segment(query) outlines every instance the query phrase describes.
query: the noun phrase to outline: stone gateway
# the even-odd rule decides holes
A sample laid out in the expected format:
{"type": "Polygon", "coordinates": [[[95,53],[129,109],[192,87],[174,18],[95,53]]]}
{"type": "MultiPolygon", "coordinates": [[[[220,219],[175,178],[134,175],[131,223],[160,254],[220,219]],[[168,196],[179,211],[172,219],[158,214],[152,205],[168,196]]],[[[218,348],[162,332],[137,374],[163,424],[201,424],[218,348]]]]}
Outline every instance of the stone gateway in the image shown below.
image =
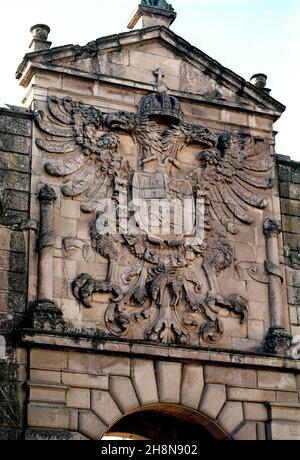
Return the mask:
{"type": "Polygon", "coordinates": [[[84,46],[53,46],[48,40],[49,26],[39,24],[33,27],[31,48],[17,70],[17,78],[26,91],[24,106],[0,110],[0,438],[19,440],[99,440],[113,437],[159,441],[242,440],[300,440],[300,226],[299,222],[300,166],[287,157],[276,155],[274,125],[286,108],[270,96],[265,74],[255,74],[249,83],[173,33],[169,28],[177,16],[172,6],[165,1],[141,1],[128,26],[132,31],[95,40],[84,46]]]}

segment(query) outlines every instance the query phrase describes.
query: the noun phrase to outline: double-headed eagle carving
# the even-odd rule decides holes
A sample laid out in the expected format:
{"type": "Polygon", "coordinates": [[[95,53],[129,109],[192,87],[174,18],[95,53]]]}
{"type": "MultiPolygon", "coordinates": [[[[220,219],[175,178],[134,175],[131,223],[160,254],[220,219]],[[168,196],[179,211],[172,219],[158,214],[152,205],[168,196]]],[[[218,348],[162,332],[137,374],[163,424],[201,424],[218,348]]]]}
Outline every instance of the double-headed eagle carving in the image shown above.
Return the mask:
{"type": "Polygon", "coordinates": [[[178,99],[167,94],[152,93],[141,100],[138,113],[124,112],[105,113],[98,109],[67,98],[48,97],[48,115],[37,110],[36,121],[44,136],[37,140],[37,146],[46,153],[45,169],[49,175],[63,178],[62,193],[66,197],[80,200],[82,213],[93,213],[90,231],[92,249],[108,260],[107,278],[103,280],[93,278],[87,274],[81,274],[73,282],[73,294],[83,306],[91,309],[93,293],[112,292],[112,297],[105,313],[105,324],[112,335],[135,338],[135,330],[142,331],[142,339],[186,345],[201,340],[216,342],[224,332],[220,311],[226,308],[243,323],[247,319],[248,305],[244,298],[235,294],[225,298],[219,290],[218,275],[232,265],[234,257],[229,235],[238,233],[242,224],[251,225],[254,221],[258,211],[268,206],[263,191],[273,186],[272,175],[273,162],[266,152],[264,140],[239,132],[215,133],[205,127],[185,122],[178,99]],[[125,231],[101,232],[98,224],[105,211],[104,200],[111,200],[116,207],[117,223],[121,224],[119,207],[124,202],[136,201],[137,197],[153,201],[162,199],[180,205],[186,200],[203,202],[203,239],[192,239],[189,231],[163,233],[149,227],[135,207],[129,211],[137,216],[135,231],[128,226],[125,231]],[[129,135],[137,153],[126,150],[123,142],[129,135]]]}

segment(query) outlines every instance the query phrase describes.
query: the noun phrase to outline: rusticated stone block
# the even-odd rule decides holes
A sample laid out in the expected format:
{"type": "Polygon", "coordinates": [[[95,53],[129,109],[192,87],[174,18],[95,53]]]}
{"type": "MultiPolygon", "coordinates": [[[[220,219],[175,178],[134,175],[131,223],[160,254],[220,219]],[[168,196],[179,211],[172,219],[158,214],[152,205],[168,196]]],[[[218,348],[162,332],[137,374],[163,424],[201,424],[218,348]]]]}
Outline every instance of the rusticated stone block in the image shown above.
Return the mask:
{"type": "Polygon", "coordinates": [[[10,249],[15,252],[24,253],[25,253],[25,241],[23,232],[17,231],[13,231],[12,233],[11,231],[10,244],[10,249]]]}
{"type": "Polygon", "coordinates": [[[68,352],[68,369],[72,371],[84,372],[88,373],[91,372],[95,373],[97,372],[102,373],[101,364],[101,358],[99,355],[73,352],[68,352]]]}
{"type": "Polygon", "coordinates": [[[68,372],[62,371],[62,380],[63,384],[71,386],[77,388],[91,388],[95,389],[108,390],[109,385],[108,384],[108,376],[104,376],[95,374],[81,374],[73,372],[68,372]]]}
{"type": "Polygon", "coordinates": [[[108,428],[95,414],[90,411],[80,411],[79,416],[79,431],[91,440],[101,440],[101,439],[108,429],[108,428]]]}
{"type": "Polygon", "coordinates": [[[237,388],[229,387],[227,391],[228,396],[228,400],[235,401],[255,402],[276,401],[276,395],[275,391],[265,390],[259,390],[247,388],[237,388]]]}
{"type": "Polygon", "coordinates": [[[92,390],[91,395],[91,407],[94,413],[108,426],[112,426],[116,421],[122,417],[122,413],[113,399],[109,393],[105,391],[98,391],[92,390]]]}
{"type": "Polygon", "coordinates": [[[12,272],[8,272],[7,274],[8,286],[8,290],[14,292],[22,293],[26,292],[27,288],[27,277],[22,274],[12,272]]]}
{"type": "Polygon", "coordinates": [[[183,406],[190,407],[196,410],[198,409],[204,386],[203,367],[194,365],[184,365],[182,374],[181,395],[181,403],[183,406]]]}
{"type": "Polygon", "coordinates": [[[30,381],[33,383],[50,383],[57,384],[61,383],[61,372],[56,371],[40,370],[31,369],[30,372],[30,381]]]}
{"type": "Polygon", "coordinates": [[[66,397],[66,401],[67,407],[81,409],[90,409],[91,403],[91,399],[90,390],[88,389],[78,389],[72,388],[67,392],[66,397]]]}
{"type": "Polygon", "coordinates": [[[9,134],[20,135],[27,137],[31,137],[32,120],[31,120],[20,115],[12,114],[6,114],[0,113],[0,132],[9,134]]]}
{"type": "Polygon", "coordinates": [[[221,382],[228,385],[244,387],[257,387],[256,375],[256,371],[249,369],[240,369],[231,367],[211,366],[205,366],[205,382],[217,384],[221,382]]]}
{"type": "Polygon", "coordinates": [[[134,359],[132,362],[132,381],[140,401],[141,405],[145,405],[153,403],[157,403],[159,401],[156,381],[154,365],[152,361],[148,360],[144,360],[134,359]]]}
{"type": "Polygon", "coordinates": [[[281,391],[277,391],[276,394],[276,401],[283,403],[292,404],[298,404],[300,401],[299,402],[299,397],[297,392],[281,391]]]}
{"type": "MultiPolygon", "coordinates": [[[[30,182],[30,178],[28,174],[25,174],[13,171],[4,170],[0,170],[0,183],[4,184],[5,189],[12,190],[27,192],[29,192],[30,182]]],[[[6,203],[6,207],[10,207],[7,205],[10,203],[6,203]]]]}
{"type": "Polygon", "coordinates": [[[233,438],[234,440],[238,441],[242,441],[246,440],[248,441],[257,440],[257,432],[256,423],[254,422],[248,422],[244,424],[243,424],[239,430],[234,433],[233,438]]]}
{"type": "Polygon", "coordinates": [[[123,376],[130,377],[130,362],[129,358],[112,356],[108,356],[102,355],[101,358],[101,365],[102,373],[106,375],[107,374],[108,375],[123,376]]]}
{"type": "Polygon", "coordinates": [[[207,384],[205,387],[201,402],[198,410],[212,419],[216,419],[222,408],[226,400],[226,392],[225,385],[207,384]]]}
{"type": "Polygon", "coordinates": [[[173,363],[161,361],[156,363],[157,369],[157,375],[158,391],[160,402],[171,403],[179,403],[180,401],[181,380],[182,366],[180,363],[173,363]]]}
{"type": "Polygon", "coordinates": [[[29,197],[28,193],[11,189],[9,190],[5,190],[5,191],[3,195],[2,203],[4,208],[7,209],[27,212],[29,207],[29,197]]]}
{"type": "Polygon", "coordinates": [[[24,273],[26,272],[27,267],[27,263],[25,254],[21,253],[17,253],[11,252],[9,256],[9,271],[13,272],[24,273]]]}
{"type": "Polygon", "coordinates": [[[38,428],[71,429],[77,430],[77,412],[72,409],[67,409],[63,406],[46,405],[38,404],[34,404],[30,403],[28,407],[28,423],[30,427],[34,428],[38,428]]]}
{"type": "MultiPolygon", "coordinates": [[[[282,214],[293,216],[300,217],[300,204],[298,200],[295,200],[282,198],[281,201],[281,208],[282,214]]],[[[299,184],[299,188],[300,190],[300,186],[299,184]]]]}
{"type": "Polygon", "coordinates": [[[31,429],[27,429],[25,435],[25,440],[34,441],[88,441],[89,439],[83,435],[79,433],[68,430],[51,430],[31,429]]]}
{"type": "Polygon", "coordinates": [[[272,440],[296,441],[300,441],[300,431],[299,422],[297,423],[282,421],[273,421],[271,425],[272,440]]]}
{"type": "Polygon", "coordinates": [[[51,351],[45,350],[33,349],[30,354],[30,364],[31,368],[36,369],[49,369],[56,370],[67,369],[67,362],[68,354],[64,352],[51,350],[51,351]]]}
{"type": "Polygon", "coordinates": [[[248,403],[244,403],[244,414],[245,420],[254,421],[266,421],[268,417],[267,409],[265,405],[264,404],[248,403]]]}
{"type": "Polygon", "coordinates": [[[29,173],[30,171],[30,157],[28,156],[17,154],[18,153],[2,152],[0,150],[0,169],[20,172],[25,173],[29,173]]]}
{"type": "Polygon", "coordinates": [[[243,422],[244,418],[243,417],[243,410],[242,403],[236,402],[227,402],[223,408],[218,418],[218,423],[224,428],[227,433],[230,433],[237,429],[239,425],[243,422]]]}
{"type": "Polygon", "coordinates": [[[19,154],[29,155],[31,148],[31,140],[28,138],[21,136],[6,134],[2,134],[1,132],[0,139],[0,150],[5,151],[11,152],[15,152],[19,154]]]}
{"type": "Polygon", "coordinates": [[[122,412],[125,413],[130,410],[137,409],[140,405],[134,388],[130,379],[125,377],[110,377],[110,392],[115,401],[122,412]]]}
{"type": "Polygon", "coordinates": [[[55,386],[52,384],[34,384],[30,383],[30,401],[45,403],[55,403],[64,404],[66,400],[66,393],[67,389],[62,386],[55,386]]]}
{"type": "Polygon", "coordinates": [[[10,229],[6,228],[0,228],[0,250],[9,250],[10,248],[10,239],[11,233],[10,229]]]}

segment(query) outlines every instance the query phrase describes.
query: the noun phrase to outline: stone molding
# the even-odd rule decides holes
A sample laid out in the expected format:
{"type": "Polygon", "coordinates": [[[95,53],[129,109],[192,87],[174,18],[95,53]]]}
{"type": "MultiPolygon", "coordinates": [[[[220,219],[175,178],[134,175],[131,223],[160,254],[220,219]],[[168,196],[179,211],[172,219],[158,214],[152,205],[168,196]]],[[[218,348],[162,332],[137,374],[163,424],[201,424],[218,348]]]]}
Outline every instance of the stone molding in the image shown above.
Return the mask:
{"type": "Polygon", "coordinates": [[[124,341],[110,340],[106,337],[100,338],[96,341],[92,339],[68,336],[68,334],[61,334],[37,333],[30,329],[23,329],[22,336],[22,341],[24,344],[66,348],[84,351],[92,351],[98,353],[117,353],[118,355],[142,357],[155,357],[159,356],[161,359],[178,360],[188,360],[192,362],[211,362],[229,365],[246,367],[253,366],[257,368],[268,369],[281,369],[300,371],[300,361],[289,358],[277,357],[254,352],[241,352],[237,351],[233,353],[232,351],[211,348],[210,350],[199,348],[184,349],[177,346],[166,346],[155,344],[140,343],[137,341],[133,345],[131,341],[124,341]]]}

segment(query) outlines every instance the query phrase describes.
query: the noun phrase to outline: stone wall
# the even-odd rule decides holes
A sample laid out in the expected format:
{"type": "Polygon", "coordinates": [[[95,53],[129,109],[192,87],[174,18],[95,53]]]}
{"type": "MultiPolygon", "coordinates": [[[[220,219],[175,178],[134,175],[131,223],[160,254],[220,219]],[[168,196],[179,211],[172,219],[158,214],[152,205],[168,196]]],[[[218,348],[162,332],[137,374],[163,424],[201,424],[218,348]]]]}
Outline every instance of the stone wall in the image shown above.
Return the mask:
{"type": "MultiPolygon", "coordinates": [[[[114,354],[116,345],[111,342],[102,343],[97,350],[88,349],[88,343],[62,339],[57,345],[68,346],[55,350],[32,347],[30,353],[30,402],[28,410],[29,429],[26,436],[30,439],[79,439],[100,440],[122,417],[145,408],[179,407],[191,410],[198,415],[201,425],[217,439],[251,440],[280,439],[300,440],[299,419],[300,415],[298,374],[297,363],[285,362],[286,370],[282,371],[283,361],[279,358],[274,358],[271,363],[268,357],[233,356],[228,353],[221,354],[195,350],[163,349],[149,345],[131,347],[124,344],[122,353],[114,354]]],[[[44,343],[48,339],[39,337],[44,343]]],[[[33,340],[28,335],[26,340],[33,340]]]]}
{"type": "Polygon", "coordinates": [[[292,161],[287,157],[279,156],[277,161],[280,186],[280,191],[282,220],[284,243],[285,247],[287,284],[288,300],[290,315],[290,321],[293,335],[300,335],[300,163],[292,161]]]}
{"type": "Polygon", "coordinates": [[[29,113],[20,113],[0,108],[0,333],[3,346],[0,361],[0,439],[17,439],[21,436],[24,410],[22,384],[25,379],[26,354],[20,349],[16,349],[17,341],[16,331],[22,323],[27,305],[27,281],[28,277],[26,239],[23,229],[29,218],[29,200],[31,169],[31,144],[32,118],[29,113]]]}

